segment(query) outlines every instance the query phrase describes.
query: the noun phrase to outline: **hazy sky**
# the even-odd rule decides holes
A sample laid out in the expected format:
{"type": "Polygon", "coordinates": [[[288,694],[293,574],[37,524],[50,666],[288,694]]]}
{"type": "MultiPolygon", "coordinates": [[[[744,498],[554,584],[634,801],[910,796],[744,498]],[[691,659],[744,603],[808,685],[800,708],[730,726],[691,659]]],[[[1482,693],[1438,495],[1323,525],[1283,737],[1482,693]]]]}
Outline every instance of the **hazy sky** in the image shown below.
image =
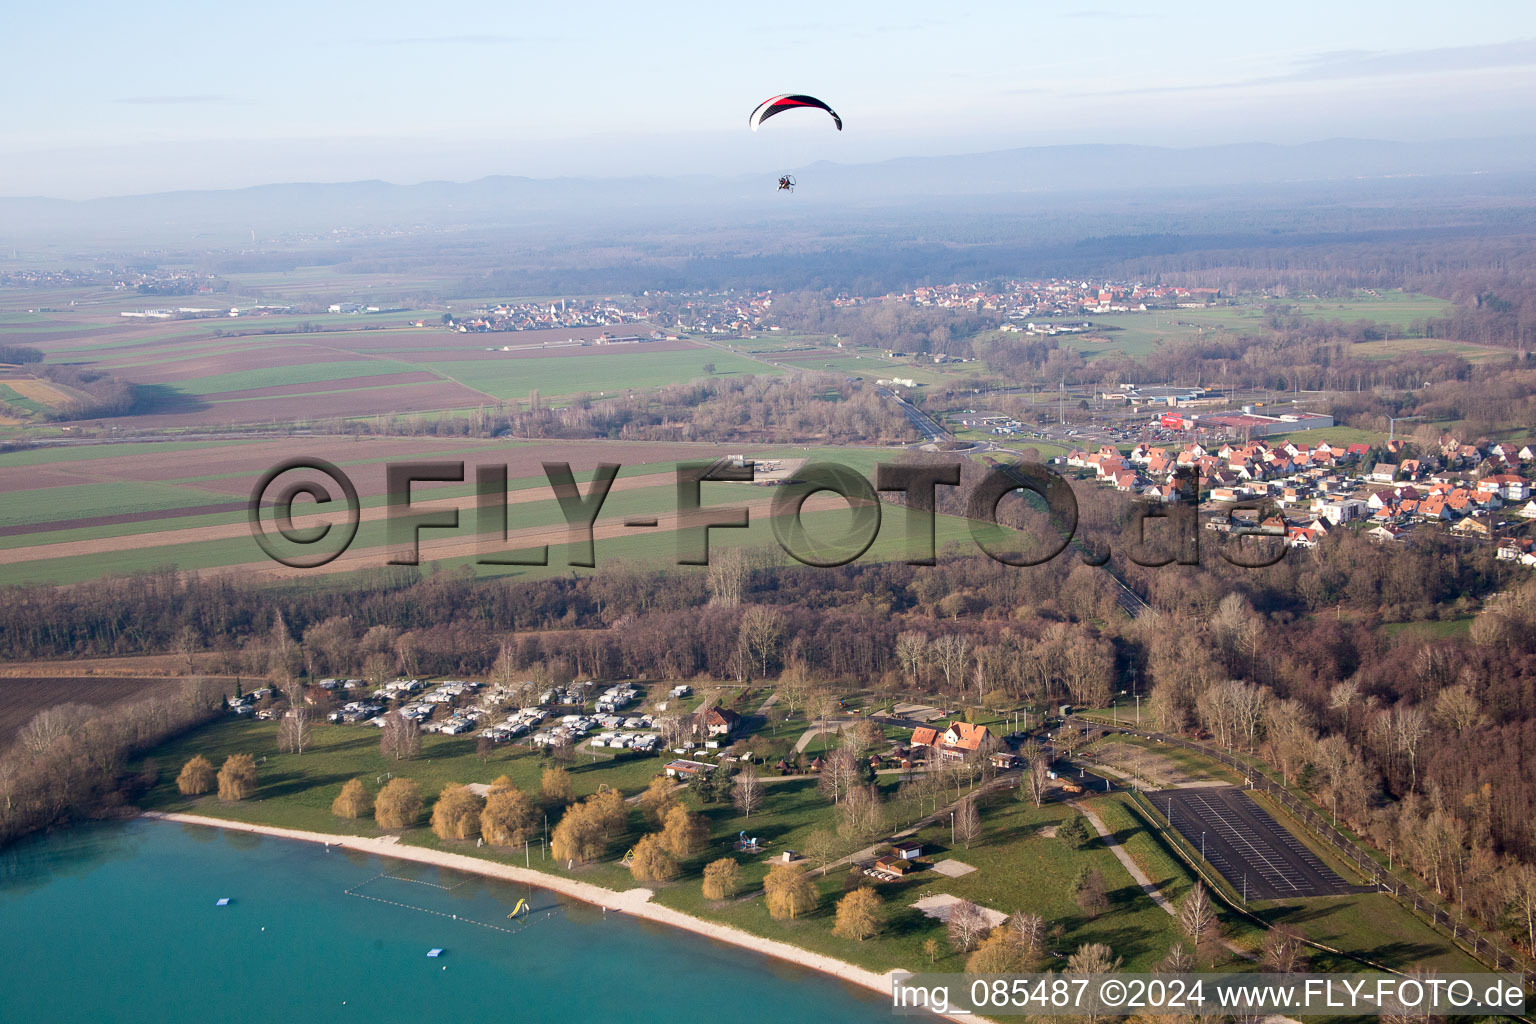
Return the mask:
{"type": "Polygon", "coordinates": [[[1036,145],[1130,142],[1181,146],[1250,141],[1299,142],[1339,136],[1422,139],[1527,133],[1536,125],[1536,4],[1528,0],[1293,0],[1285,4],[1244,4],[1225,0],[1110,4],[881,2],[875,3],[565,2],[549,4],[469,2],[333,4],[284,0],[235,4],[103,2],[9,5],[0,86],[9,100],[0,131],[0,195],[88,196],[303,180],[467,180],[490,174],[610,176],[639,173],[756,172],[822,159],[847,162],[1036,145]],[[779,91],[815,92],[837,108],[847,127],[840,135],[816,115],[786,114],[753,136],[745,119],[758,100],[779,91]]]}

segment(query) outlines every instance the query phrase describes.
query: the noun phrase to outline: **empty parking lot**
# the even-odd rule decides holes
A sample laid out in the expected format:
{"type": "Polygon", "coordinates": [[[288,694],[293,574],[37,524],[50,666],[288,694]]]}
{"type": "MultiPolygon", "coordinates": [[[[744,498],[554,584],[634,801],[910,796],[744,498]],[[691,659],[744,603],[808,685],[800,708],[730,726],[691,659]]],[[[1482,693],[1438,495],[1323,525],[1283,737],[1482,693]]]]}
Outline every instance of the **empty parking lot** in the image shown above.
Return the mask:
{"type": "Polygon", "coordinates": [[[1328,867],[1297,838],[1237,787],[1166,790],[1151,795],[1158,807],[1196,851],[1203,845],[1206,860],[1240,893],[1253,900],[1340,895],[1372,890],[1369,886],[1351,885],[1328,867]]]}

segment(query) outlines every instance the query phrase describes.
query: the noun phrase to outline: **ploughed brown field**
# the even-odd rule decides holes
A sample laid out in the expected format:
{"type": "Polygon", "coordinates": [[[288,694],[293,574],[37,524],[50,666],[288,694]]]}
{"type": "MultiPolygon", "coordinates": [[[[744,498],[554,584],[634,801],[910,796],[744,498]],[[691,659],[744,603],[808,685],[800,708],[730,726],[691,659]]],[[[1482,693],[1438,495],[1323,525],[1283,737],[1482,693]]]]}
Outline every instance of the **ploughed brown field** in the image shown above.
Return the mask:
{"type": "Polygon", "coordinates": [[[68,703],[84,704],[104,708],[149,696],[161,691],[172,691],[182,684],[182,680],[173,678],[128,677],[88,677],[14,678],[0,677],[0,747],[8,746],[15,738],[18,731],[39,712],[47,708],[68,703]]]}
{"type": "MultiPolygon", "coordinates": [[[[204,407],[176,413],[155,413],[108,420],[84,421],[88,425],[99,427],[129,423],[136,428],[228,427],[238,425],[287,424],[330,418],[376,415],[382,413],[432,412],[447,409],[475,408],[495,401],[484,394],[445,379],[436,382],[394,386],[383,399],[384,392],[365,390],[301,397],[279,397],[236,402],[212,401],[204,407]]],[[[209,398],[230,397],[240,393],[227,393],[209,398]]],[[[328,386],[322,383],[311,390],[322,390],[328,386]]]]}

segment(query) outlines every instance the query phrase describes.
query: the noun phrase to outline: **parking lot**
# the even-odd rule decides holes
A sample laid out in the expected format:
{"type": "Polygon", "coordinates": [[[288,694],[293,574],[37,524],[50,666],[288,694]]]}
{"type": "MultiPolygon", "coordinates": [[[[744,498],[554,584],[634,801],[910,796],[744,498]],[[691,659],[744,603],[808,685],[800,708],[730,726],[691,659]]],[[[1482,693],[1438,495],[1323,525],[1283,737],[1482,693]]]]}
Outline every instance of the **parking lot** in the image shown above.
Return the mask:
{"type": "Polygon", "coordinates": [[[1238,787],[1162,790],[1151,798],[1195,851],[1203,847],[1206,860],[1241,894],[1252,900],[1341,895],[1370,891],[1371,887],[1350,884],[1328,867],[1299,840],[1238,787]]]}

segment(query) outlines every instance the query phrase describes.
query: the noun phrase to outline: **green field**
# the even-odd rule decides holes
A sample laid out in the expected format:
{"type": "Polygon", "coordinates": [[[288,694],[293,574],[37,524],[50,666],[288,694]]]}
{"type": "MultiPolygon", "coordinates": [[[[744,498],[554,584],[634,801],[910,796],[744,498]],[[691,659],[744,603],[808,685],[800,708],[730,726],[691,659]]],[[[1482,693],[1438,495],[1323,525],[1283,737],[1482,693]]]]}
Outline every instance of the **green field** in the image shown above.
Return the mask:
{"type": "Polygon", "coordinates": [[[1425,295],[1394,290],[1375,292],[1360,291],[1351,300],[1276,300],[1277,305],[1290,307],[1294,314],[1313,319],[1340,320],[1349,323],[1363,319],[1399,328],[1406,328],[1415,320],[1444,316],[1453,307],[1452,303],[1425,295]]]}
{"type": "Polygon", "coordinates": [[[25,397],[3,382],[0,382],[0,402],[17,414],[25,416],[36,416],[44,414],[48,407],[32,399],[25,397]]]}
{"type": "Polygon", "coordinates": [[[0,523],[9,525],[45,523],[60,519],[79,518],[136,513],[228,502],[231,495],[156,482],[103,481],[84,484],[62,486],[43,490],[0,492],[0,523]]]}
{"type": "Polygon", "coordinates": [[[543,396],[614,392],[663,386],[708,376],[704,364],[714,364],[716,374],[772,374],[783,372],[763,363],[711,349],[561,356],[425,363],[420,366],[502,400],[524,399],[535,389],[543,396]]]}
{"type": "Polygon", "coordinates": [[[1474,363],[1505,361],[1511,358],[1511,350],[1465,342],[1430,338],[1394,338],[1377,341],[1356,342],[1349,346],[1348,355],[1354,358],[1382,361],[1390,361],[1416,355],[1458,355],[1474,363]]]}
{"type": "Polygon", "coordinates": [[[343,362],[313,363],[224,373],[177,383],[174,388],[183,394],[205,396],[276,386],[327,382],[352,377],[411,372],[420,368],[413,364],[393,360],[371,359],[343,362]]]}

